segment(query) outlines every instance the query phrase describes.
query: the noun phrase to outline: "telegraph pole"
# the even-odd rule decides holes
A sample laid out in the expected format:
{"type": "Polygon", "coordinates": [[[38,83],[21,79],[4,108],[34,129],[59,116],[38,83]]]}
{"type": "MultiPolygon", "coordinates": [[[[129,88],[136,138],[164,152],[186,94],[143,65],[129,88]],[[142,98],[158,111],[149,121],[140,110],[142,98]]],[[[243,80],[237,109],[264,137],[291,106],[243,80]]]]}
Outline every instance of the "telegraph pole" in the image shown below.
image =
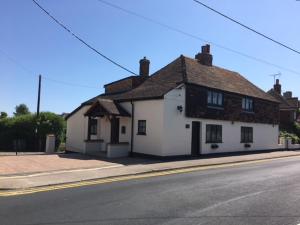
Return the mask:
{"type": "Polygon", "coordinates": [[[41,75],[39,75],[38,92],[37,107],[37,113],[36,118],[37,116],[36,132],[36,150],[39,151],[40,151],[40,142],[39,131],[38,127],[40,110],[40,102],[41,86],[41,75]]]}
{"type": "Polygon", "coordinates": [[[41,75],[39,75],[39,80],[38,89],[38,93],[37,108],[37,117],[39,117],[40,109],[40,101],[41,87],[41,75]]]}

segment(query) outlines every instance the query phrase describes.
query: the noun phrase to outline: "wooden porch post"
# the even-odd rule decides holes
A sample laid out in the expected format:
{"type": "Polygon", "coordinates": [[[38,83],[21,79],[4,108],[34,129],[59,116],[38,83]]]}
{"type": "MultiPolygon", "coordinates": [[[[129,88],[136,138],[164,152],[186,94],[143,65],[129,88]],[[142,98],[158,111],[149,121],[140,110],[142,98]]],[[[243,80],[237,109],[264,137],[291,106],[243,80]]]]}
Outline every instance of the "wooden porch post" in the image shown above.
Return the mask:
{"type": "Polygon", "coordinates": [[[88,116],[88,129],[87,140],[90,141],[91,139],[91,118],[92,117],[88,116]]]}

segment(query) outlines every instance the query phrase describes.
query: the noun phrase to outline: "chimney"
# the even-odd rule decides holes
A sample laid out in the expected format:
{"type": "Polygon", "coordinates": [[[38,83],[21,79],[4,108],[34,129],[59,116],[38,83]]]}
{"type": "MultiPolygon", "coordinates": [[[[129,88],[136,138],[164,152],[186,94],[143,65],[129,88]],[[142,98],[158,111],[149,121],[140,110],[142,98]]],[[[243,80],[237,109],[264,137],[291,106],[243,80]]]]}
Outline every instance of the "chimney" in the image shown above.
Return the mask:
{"type": "Polygon", "coordinates": [[[274,85],[274,91],[279,94],[281,95],[281,86],[279,82],[279,79],[276,79],[276,83],[274,85]]]}
{"type": "Polygon", "coordinates": [[[212,66],[212,63],[213,57],[210,53],[210,45],[208,44],[203,46],[202,45],[201,53],[198,53],[195,57],[195,59],[197,59],[199,63],[203,64],[201,65],[212,66]]]}
{"type": "Polygon", "coordinates": [[[292,92],[291,91],[287,91],[283,93],[284,98],[289,99],[287,98],[292,98],[292,92]]]}
{"type": "Polygon", "coordinates": [[[140,76],[149,76],[149,70],[150,60],[149,60],[145,57],[139,61],[140,63],[140,73],[139,71],[140,76]]]}

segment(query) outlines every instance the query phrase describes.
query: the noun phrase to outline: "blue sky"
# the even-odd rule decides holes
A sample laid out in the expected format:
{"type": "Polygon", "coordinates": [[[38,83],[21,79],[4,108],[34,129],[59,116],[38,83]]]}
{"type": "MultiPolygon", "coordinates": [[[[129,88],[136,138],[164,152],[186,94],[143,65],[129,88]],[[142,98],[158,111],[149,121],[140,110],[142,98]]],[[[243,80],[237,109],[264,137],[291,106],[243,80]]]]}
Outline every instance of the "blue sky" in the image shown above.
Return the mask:
{"type": "MultiPolygon", "coordinates": [[[[70,112],[84,101],[103,92],[103,84],[126,77],[128,73],[108,62],[87,48],[63,30],[36,7],[31,0],[0,0],[0,25],[1,29],[0,42],[0,111],[7,111],[11,116],[17,104],[24,103],[28,105],[31,111],[36,111],[37,87],[37,75],[39,74],[52,79],[70,83],[82,84],[91,88],[64,85],[43,78],[42,84],[41,111],[52,111],[57,113],[70,112]],[[25,68],[13,62],[11,58],[15,60],[25,68]]],[[[270,74],[281,72],[282,91],[291,90],[293,94],[300,97],[300,55],[294,53],[256,35],[198,5],[193,0],[106,0],[125,8],[200,37],[204,39],[299,72],[298,74],[254,61],[218,47],[212,44],[211,49],[214,59],[213,64],[239,72],[255,84],[264,90],[270,89],[273,84],[273,79],[270,74]]],[[[121,64],[138,73],[139,66],[138,62],[144,55],[151,60],[151,74],[182,54],[192,57],[200,50],[201,46],[206,43],[166,29],[108,6],[96,0],[38,0],[39,3],[86,41],[103,53],[121,64]]],[[[247,1],[225,0],[203,0],[203,2],[248,25],[300,51],[300,2],[295,0],[259,0],[247,1]]]]}

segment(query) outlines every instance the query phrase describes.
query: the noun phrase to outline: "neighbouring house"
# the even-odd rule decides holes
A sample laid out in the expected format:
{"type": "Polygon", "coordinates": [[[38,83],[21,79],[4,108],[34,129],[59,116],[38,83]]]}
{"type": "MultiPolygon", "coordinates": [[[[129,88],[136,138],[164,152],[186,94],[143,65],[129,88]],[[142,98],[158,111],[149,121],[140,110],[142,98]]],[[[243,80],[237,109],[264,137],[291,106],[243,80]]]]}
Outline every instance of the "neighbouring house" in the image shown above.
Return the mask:
{"type": "Polygon", "coordinates": [[[109,157],[125,155],[129,152],[148,155],[162,156],[195,155],[228,152],[278,149],[279,121],[279,102],[272,96],[257,87],[238,73],[212,65],[213,57],[210,53],[210,46],[206,44],[194,59],[182,55],[149,77],[149,69],[150,61],[144,57],[140,62],[140,75],[127,77],[104,86],[106,92],[83,103],[67,116],[67,133],[66,150],[86,153],[105,152],[109,157]]]}
{"type": "Polygon", "coordinates": [[[293,123],[297,121],[298,117],[298,111],[300,107],[299,101],[297,97],[293,97],[291,91],[287,91],[282,94],[281,87],[281,83],[280,85],[279,79],[276,79],[276,82],[271,90],[268,91],[268,93],[278,100],[280,102],[279,106],[280,110],[280,127],[285,129],[292,125],[293,123]]]}

